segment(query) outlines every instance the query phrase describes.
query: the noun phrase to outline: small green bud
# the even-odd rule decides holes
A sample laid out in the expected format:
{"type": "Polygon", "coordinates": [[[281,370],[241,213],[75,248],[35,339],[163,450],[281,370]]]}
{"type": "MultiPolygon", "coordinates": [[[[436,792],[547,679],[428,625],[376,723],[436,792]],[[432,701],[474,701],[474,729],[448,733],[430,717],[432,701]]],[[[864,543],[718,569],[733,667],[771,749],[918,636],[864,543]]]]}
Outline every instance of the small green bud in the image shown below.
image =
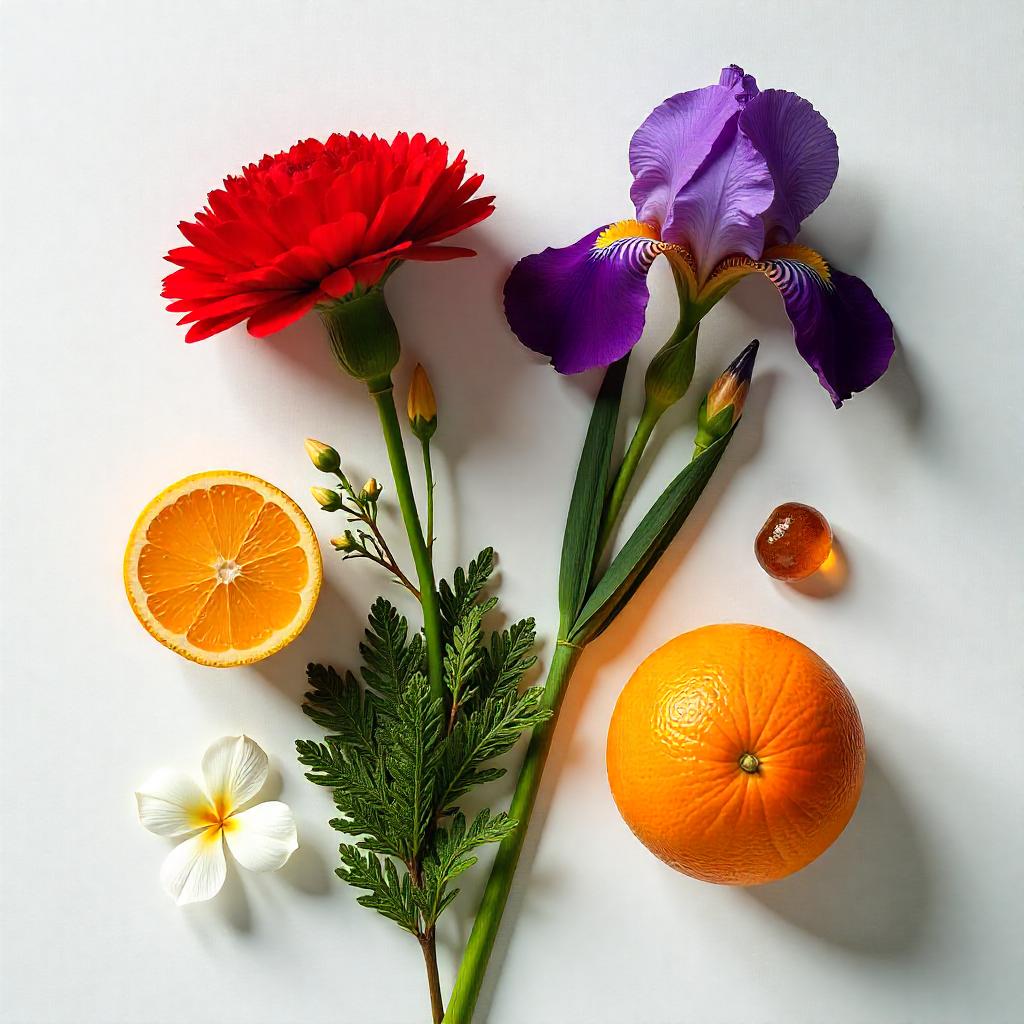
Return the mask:
{"type": "Polygon", "coordinates": [[[340,510],[343,506],[343,500],[341,495],[337,491],[322,487],[311,487],[311,494],[323,510],[331,512],[340,510]]]}
{"type": "Polygon", "coordinates": [[[375,478],[371,477],[365,483],[360,493],[360,497],[363,501],[372,502],[376,502],[383,490],[375,478]]]}
{"type": "Polygon", "coordinates": [[[359,549],[359,544],[351,531],[345,531],[345,533],[336,537],[332,538],[330,542],[337,551],[346,552],[354,551],[359,549]]]}
{"type": "Polygon", "coordinates": [[[336,473],[340,468],[341,462],[339,453],[333,447],[312,438],[307,438],[304,443],[308,455],[316,468],[325,473],[336,473]]]}
{"type": "Polygon", "coordinates": [[[645,376],[646,405],[663,412],[677,402],[689,388],[694,373],[698,328],[694,328],[684,335],[685,326],[681,320],[676,330],[667,342],[653,357],[645,376]]]}

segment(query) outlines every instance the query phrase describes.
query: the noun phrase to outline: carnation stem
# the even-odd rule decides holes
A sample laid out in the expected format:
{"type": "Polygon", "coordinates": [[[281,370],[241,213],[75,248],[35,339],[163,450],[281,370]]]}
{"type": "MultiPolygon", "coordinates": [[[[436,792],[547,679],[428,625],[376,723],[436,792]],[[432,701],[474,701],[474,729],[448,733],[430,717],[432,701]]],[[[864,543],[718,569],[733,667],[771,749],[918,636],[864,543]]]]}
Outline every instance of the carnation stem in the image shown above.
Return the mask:
{"type": "Polygon", "coordinates": [[[461,963],[445,1018],[445,1024],[470,1024],[509,893],[536,799],[566,686],[582,652],[582,648],[558,639],[545,685],[542,706],[551,711],[551,717],[535,728],[521,769],[509,811],[517,826],[500,844],[461,963]]]}
{"type": "Polygon", "coordinates": [[[400,506],[418,578],[426,644],[427,664],[431,695],[436,699],[444,699],[443,664],[443,645],[439,602],[430,553],[424,538],[417,510],[401,429],[393,396],[393,385],[389,375],[368,382],[369,391],[376,404],[400,506]]]}
{"type": "Polygon", "coordinates": [[[426,496],[426,541],[428,552],[432,552],[434,540],[434,483],[431,460],[429,438],[422,438],[421,443],[425,478],[426,496]]]}
{"type": "Polygon", "coordinates": [[[433,1024],[441,1024],[445,1016],[443,1001],[440,985],[436,951],[436,937],[434,927],[430,926],[419,938],[426,967],[433,1024]]]}

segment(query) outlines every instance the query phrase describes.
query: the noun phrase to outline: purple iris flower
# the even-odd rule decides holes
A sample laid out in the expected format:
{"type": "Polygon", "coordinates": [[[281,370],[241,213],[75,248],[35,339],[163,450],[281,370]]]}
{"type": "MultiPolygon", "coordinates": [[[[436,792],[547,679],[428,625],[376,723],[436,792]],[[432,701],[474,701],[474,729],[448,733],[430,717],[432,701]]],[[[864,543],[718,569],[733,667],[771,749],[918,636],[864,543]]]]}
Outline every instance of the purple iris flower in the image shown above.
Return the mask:
{"type": "Polygon", "coordinates": [[[733,65],[723,70],[718,84],[672,96],[656,108],[632,136],[629,155],[636,218],[599,227],[574,244],[525,257],[514,268],[505,286],[505,311],[510,326],[526,346],[549,357],[559,373],[575,373],[614,362],[629,352],[642,335],[648,298],[647,273],[657,255],[665,255],[672,263],[687,331],[741,278],[756,271],[765,274],[778,288],[794,328],[796,346],[837,406],[881,377],[894,350],[892,322],[865,283],[832,267],[818,252],[794,242],[801,223],[828,196],[839,169],[837,140],[823,116],[797,94],[777,89],[758,90],[754,78],[733,65]]]}

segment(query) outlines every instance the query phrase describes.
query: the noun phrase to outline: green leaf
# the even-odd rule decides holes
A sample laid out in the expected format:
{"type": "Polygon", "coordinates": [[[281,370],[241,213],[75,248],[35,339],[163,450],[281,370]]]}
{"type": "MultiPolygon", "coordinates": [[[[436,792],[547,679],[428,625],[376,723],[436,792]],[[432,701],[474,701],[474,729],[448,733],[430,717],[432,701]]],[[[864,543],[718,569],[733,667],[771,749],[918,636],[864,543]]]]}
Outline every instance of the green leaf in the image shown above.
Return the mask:
{"type": "Polygon", "coordinates": [[[355,677],[350,672],[343,677],[332,667],[312,663],[307,666],[307,676],[312,689],[305,694],[305,701],[302,708],[305,714],[329,733],[328,739],[338,746],[355,754],[369,754],[373,752],[376,721],[372,702],[365,697],[355,677]]]}
{"type": "Polygon", "coordinates": [[[510,749],[522,733],[550,717],[550,712],[540,706],[542,691],[540,687],[533,687],[521,693],[513,690],[501,696],[494,696],[472,709],[458,720],[444,742],[437,793],[437,808],[447,809],[453,801],[476,786],[495,780],[505,773],[505,769],[481,767],[486,762],[510,749]]]}
{"type": "Polygon", "coordinates": [[[437,769],[442,753],[441,741],[444,734],[444,724],[442,702],[431,697],[427,677],[417,672],[409,680],[397,704],[395,716],[382,726],[385,749],[384,762],[391,781],[389,797],[391,802],[389,811],[401,828],[402,859],[408,862],[416,860],[433,817],[435,808],[434,797],[437,779],[437,769]]]}
{"type": "Polygon", "coordinates": [[[589,641],[605,629],[622,609],[662,555],[693,508],[713,473],[733,435],[732,430],[687,465],[667,487],[635,530],[594,588],[570,630],[568,638],[571,642],[589,641]]]}
{"type": "Polygon", "coordinates": [[[362,674],[366,685],[382,696],[396,699],[400,697],[411,676],[424,669],[424,649],[421,635],[417,633],[410,640],[407,620],[399,614],[396,608],[384,598],[378,598],[371,608],[365,642],[359,645],[365,664],[362,674]]]}
{"type": "Polygon", "coordinates": [[[451,586],[446,580],[441,580],[438,587],[440,606],[446,641],[450,642],[455,629],[478,600],[493,571],[494,565],[494,550],[488,546],[471,562],[467,570],[456,568],[451,586]]]}
{"type": "Polygon", "coordinates": [[[482,637],[481,619],[489,605],[472,605],[454,628],[451,641],[446,645],[444,664],[445,681],[451,696],[451,706],[456,711],[472,697],[474,692],[473,684],[484,659],[484,653],[481,647],[482,637]]]}
{"type": "Polygon", "coordinates": [[[485,844],[500,842],[514,829],[516,823],[504,811],[492,816],[490,810],[482,809],[468,826],[464,815],[460,811],[455,814],[448,825],[437,830],[433,850],[423,863],[423,877],[422,896],[418,901],[427,925],[432,925],[457,896],[459,889],[448,890],[449,883],[478,862],[472,851],[485,844]]]}
{"type": "Polygon", "coordinates": [[[419,911],[413,898],[411,880],[407,874],[400,878],[393,861],[389,859],[382,861],[372,853],[365,854],[355,847],[347,844],[341,844],[340,851],[342,866],[335,870],[339,877],[354,887],[369,890],[367,895],[358,897],[357,901],[363,906],[374,909],[384,916],[396,922],[404,929],[417,936],[419,929],[419,911]]]}
{"type": "Polygon", "coordinates": [[[492,632],[490,648],[484,652],[480,689],[483,696],[503,696],[510,691],[518,688],[525,674],[536,662],[538,658],[530,653],[536,640],[535,619],[530,618],[514,623],[506,630],[492,632]]]}
{"type": "Polygon", "coordinates": [[[595,403],[577,471],[568,513],[563,541],[559,579],[559,608],[562,622],[567,624],[576,621],[584,600],[596,557],[596,548],[606,494],[622,391],[629,355],[608,367],[595,403]]]}

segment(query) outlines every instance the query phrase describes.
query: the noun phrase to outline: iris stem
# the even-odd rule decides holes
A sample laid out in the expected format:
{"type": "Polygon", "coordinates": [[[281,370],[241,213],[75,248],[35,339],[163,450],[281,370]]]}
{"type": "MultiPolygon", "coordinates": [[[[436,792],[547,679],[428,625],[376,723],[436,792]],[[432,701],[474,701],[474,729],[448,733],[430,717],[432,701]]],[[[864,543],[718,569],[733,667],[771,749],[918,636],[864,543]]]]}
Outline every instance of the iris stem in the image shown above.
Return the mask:
{"type": "Polygon", "coordinates": [[[541,705],[551,712],[551,717],[534,729],[521,769],[508,815],[517,822],[514,829],[500,844],[460,966],[446,1015],[444,1024],[470,1024],[491,952],[495,941],[532,814],[567,683],[582,653],[582,648],[558,639],[546,681],[541,705]]]}
{"type": "Polygon", "coordinates": [[[635,431],[624,456],[606,503],[595,553],[595,562],[594,571],[597,572],[597,564],[605,550],[615,528],[631,483],[654,429],[666,408],[653,406],[651,402],[647,400],[635,431]]]}
{"type": "Polygon", "coordinates": [[[443,678],[443,647],[440,610],[430,551],[425,541],[417,510],[400,424],[393,396],[393,384],[389,375],[368,382],[368,389],[376,404],[391,467],[401,512],[407,533],[419,583],[420,599],[423,615],[429,684],[432,697],[443,700],[445,694],[443,678]]]}

